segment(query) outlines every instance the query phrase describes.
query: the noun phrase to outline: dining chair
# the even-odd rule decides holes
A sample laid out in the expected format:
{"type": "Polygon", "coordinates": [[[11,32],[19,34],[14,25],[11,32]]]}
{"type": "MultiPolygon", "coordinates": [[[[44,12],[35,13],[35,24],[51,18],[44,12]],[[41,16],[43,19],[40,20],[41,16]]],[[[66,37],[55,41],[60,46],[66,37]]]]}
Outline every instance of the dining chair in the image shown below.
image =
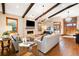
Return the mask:
{"type": "MultiPolygon", "coordinates": [[[[5,50],[9,51],[10,50],[10,46],[11,40],[8,38],[3,38],[2,43],[1,41],[1,46],[2,50],[1,52],[3,55],[5,50]]],[[[8,53],[9,53],[9,52],[8,51],[8,53]]]]}

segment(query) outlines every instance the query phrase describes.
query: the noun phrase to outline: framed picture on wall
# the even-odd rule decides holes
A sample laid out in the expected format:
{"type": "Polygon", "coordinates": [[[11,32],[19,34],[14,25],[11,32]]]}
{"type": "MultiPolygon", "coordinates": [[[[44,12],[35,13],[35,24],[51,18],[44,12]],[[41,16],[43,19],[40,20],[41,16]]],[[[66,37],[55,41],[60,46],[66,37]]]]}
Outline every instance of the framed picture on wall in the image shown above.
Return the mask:
{"type": "Polygon", "coordinates": [[[14,18],[6,17],[6,23],[7,31],[14,32],[18,32],[18,19],[14,18]]]}

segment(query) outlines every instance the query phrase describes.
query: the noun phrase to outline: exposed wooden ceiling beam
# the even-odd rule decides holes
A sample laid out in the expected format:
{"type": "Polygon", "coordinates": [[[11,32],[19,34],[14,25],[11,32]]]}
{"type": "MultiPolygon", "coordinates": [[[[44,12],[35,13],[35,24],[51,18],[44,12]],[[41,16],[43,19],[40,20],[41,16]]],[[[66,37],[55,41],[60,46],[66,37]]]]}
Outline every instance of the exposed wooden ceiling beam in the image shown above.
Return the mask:
{"type": "Polygon", "coordinates": [[[50,18],[66,10],[78,4],[79,3],[75,3],[75,4],[70,5],[63,9],[59,11],[48,17],[49,18],[50,18]]]}
{"type": "Polygon", "coordinates": [[[62,3],[58,3],[56,4],[49,9],[45,12],[36,18],[35,20],[37,20],[41,17],[46,14],[50,11],[55,8],[62,3]]]}
{"type": "Polygon", "coordinates": [[[28,12],[29,12],[32,7],[33,7],[34,3],[33,4],[32,2],[26,10],[22,17],[23,19],[28,12]]]}
{"type": "Polygon", "coordinates": [[[2,13],[5,14],[5,3],[2,3],[2,13]]]}

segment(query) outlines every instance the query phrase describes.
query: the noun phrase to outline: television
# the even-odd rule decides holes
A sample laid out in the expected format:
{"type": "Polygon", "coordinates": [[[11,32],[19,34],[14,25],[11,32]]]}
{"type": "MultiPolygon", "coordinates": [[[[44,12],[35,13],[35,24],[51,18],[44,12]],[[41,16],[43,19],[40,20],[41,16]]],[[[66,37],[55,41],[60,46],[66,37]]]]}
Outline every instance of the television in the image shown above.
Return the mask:
{"type": "Polygon", "coordinates": [[[30,20],[26,20],[26,26],[29,27],[34,27],[35,26],[35,22],[30,20]]]}

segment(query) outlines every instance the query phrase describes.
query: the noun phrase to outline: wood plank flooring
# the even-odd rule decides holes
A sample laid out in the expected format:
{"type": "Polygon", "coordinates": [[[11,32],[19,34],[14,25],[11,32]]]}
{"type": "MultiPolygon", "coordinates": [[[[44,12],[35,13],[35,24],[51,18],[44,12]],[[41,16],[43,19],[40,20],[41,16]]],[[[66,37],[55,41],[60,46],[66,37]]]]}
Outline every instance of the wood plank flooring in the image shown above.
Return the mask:
{"type": "MultiPolygon", "coordinates": [[[[38,56],[79,56],[79,44],[76,44],[75,39],[73,38],[65,38],[61,37],[58,44],[48,52],[49,53],[44,54],[38,51],[38,56]]],[[[9,56],[15,56],[16,54],[11,50],[7,51],[6,50],[4,55],[9,56]]],[[[27,55],[31,53],[26,54],[28,53],[22,55],[25,56],[29,56],[27,55]]],[[[33,56],[35,55],[30,55],[33,56]]],[[[1,55],[1,54],[0,53],[0,55],[1,55]]]]}
{"type": "Polygon", "coordinates": [[[46,56],[78,56],[79,54],[79,45],[77,43],[76,45],[75,39],[71,38],[61,38],[59,44],[58,44],[47,53],[46,56]]]}

